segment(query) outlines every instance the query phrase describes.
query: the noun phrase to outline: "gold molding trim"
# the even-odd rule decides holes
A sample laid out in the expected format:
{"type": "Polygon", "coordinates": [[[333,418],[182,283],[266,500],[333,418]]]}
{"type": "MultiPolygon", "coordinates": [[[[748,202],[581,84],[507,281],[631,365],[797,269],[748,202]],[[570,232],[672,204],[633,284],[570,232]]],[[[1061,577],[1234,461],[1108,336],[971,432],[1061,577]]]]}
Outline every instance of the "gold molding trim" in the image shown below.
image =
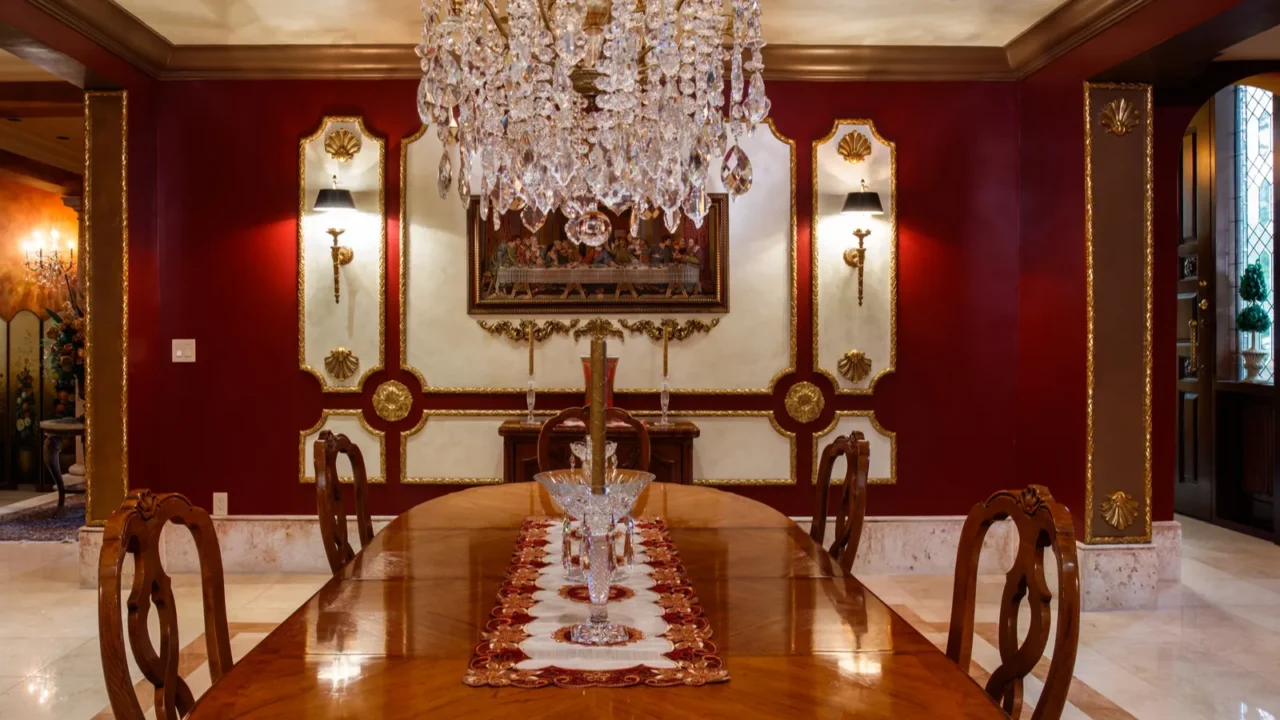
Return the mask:
{"type": "Polygon", "coordinates": [[[873,395],[878,382],[886,376],[896,372],[897,355],[898,277],[899,234],[898,219],[898,153],[896,143],[888,140],[881,135],[873,120],[865,118],[838,118],[833,121],[832,130],[825,136],[814,141],[812,145],[811,179],[812,201],[810,230],[812,353],[813,372],[827,377],[836,389],[837,395],[873,395]],[[891,241],[890,262],[890,300],[889,304],[890,326],[890,359],[888,365],[873,375],[866,388],[843,388],[837,376],[822,368],[820,363],[819,244],[818,227],[819,217],[818,154],[819,148],[834,139],[844,125],[865,126],[875,140],[886,146],[890,152],[891,202],[889,224],[891,241]]]}
{"type": "Polygon", "coordinates": [[[385,197],[386,189],[386,139],[371,132],[361,116],[323,116],[317,130],[299,141],[298,169],[299,191],[296,238],[297,255],[298,353],[299,369],[310,374],[318,380],[323,393],[361,393],[368,376],[384,368],[386,361],[386,307],[387,221],[385,197]],[[306,266],[304,220],[307,214],[308,194],[306,179],[306,150],[308,144],[324,135],[333,123],[354,123],[364,136],[370,138],[377,144],[379,156],[378,189],[378,210],[380,222],[379,249],[379,287],[378,291],[379,317],[378,323],[379,351],[378,361],[363,373],[353,387],[332,386],[321,372],[306,362],[306,266]]]}
{"type": "MultiPolygon", "coordinates": [[[[370,484],[382,484],[386,482],[386,434],[370,426],[360,410],[338,409],[322,409],[320,418],[316,424],[309,428],[299,432],[298,449],[298,481],[302,484],[315,484],[315,477],[307,475],[307,462],[306,441],[308,437],[321,431],[330,417],[356,417],[363,429],[379,440],[380,474],[366,478],[370,484]]],[[[354,478],[349,476],[341,476],[338,481],[349,484],[354,482],[354,478]]]]}
{"type": "Polygon", "coordinates": [[[408,416],[413,406],[413,398],[408,388],[400,382],[394,380],[390,380],[379,385],[372,398],[372,403],[376,413],[382,420],[393,423],[398,422],[408,416]]]}
{"type": "MultiPolygon", "coordinates": [[[[747,396],[772,397],[774,388],[781,379],[796,372],[798,360],[798,298],[800,290],[798,282],[797,209],[797,143],[779,132],[772,118],[765,118],[764,123],[776,139],[788,147],[790,159],[790,359],[787,367],[778,371],[765,388],[729,388],[671,389],[670,395],[685,397],[747,396]]],[[[401,143],[400,184],[400,308],[401,368],[417,378],[424,393],[443,394],[525,395],[526,387],[459,387],[431,386],[421,370],[410,365],[407,360],[407,295],[409,256],[409,238],[407,168],[409,146],[422,138],[429,129],[423,125],[413,134],[404,138],[401,143]]],[[[644,394],[658,394],[660,388],[616,388],[615,393],[619,395],[644,394]]],[[[539,388],[538,393],[581,393],[582,387],[566,388],[539,388]]]]}
{"type": "MultiPolygon", "coordinates": [[[[693,485],[734,487],[755,486],[796,486],[797,466],[797,436],[780,426],[771,410],[691,410],[671,414],[671,419],[707,417],[752,417],[767,418],[775,432],[789,440],[791,472],[791,478],[758,478],[694,479],[693,485]]],[[[524,418],[525,413],[515,410],[433,410],[427,409],[413,428],[401,434],[400,448],[401,458],[401,483],[413,485],[490,485],[503,483],[503,478],[451,478],[407,477],[407,439],[423,430],[431,417],[496,417],[517,420],[524,418]]],[[[658,417],[662,412],[654,410],[639,410],[631,413],[639,417],[658,417]]],[[[550,417],[556,415],[557,410],[537,409],[534,414],[541,417],[550,417]]]]}
{"type": "Polygon", "coordinates": [[[1086,81],[1083,85],[1084,99],[1083,107],[1085,168],[1085,233],[1087,302],[1086,307],[1086,435],[1085,542],[1089,544],[1142,544],[1152,540],[1152,440],[1153,328],[1154,202],[1153,177],[1154,136],[1152,124],[1154,106],[1152,86],[1143,84],[1091,83],[1086,81]],[[1094,252],[1094,206],[1092,153],[1094,128],[1091,95],[1092,89],[1144,90],[1146,116],[1142,124],[1145,137],[1144,266],[1144,291],[1145,313],[1144,348],[1144,532],[1141,536],[1094,536],[1094,466],[1095,319],[1094,252]]]}
{"type": "MultiPolygon", "coordinates": [[[[830,425],[821,431],[814,434],[813,457],[811,484],[816,484],[816,476],[820,451],[819,439],[828,435],[837,428],[841,419],[851,417],[865,417],[869,419],[874,430],[882,436],[888,438],[890,445],[890,477],[868,477],[868,484],[875,485],[896,485],[898,481],[896,432],[886,430],[879,422],[873,410],[838,410],[830,425]]],[[[843,477],[833,479],[833,484],[843,484],[843,477]]]]}
{"type": "Polygon", "coordinates": [[[785,408],[789,416],[795,421],[803,425],[817,420],[825,406],[825,399],[820,389],[812,383],[805,381],[801,381],[792,386],[788,391],[785,397],[785,408]]]}
{"type": "MultiPolygon", "coordinates": [[[[767,80],[850,81],[873,80],[1016,80],[1027,76],[1145,6],[1151,0],[1070,0],[1004,46],[897,46],[767,45],[763,50],[767,80]]],[[[417,79],[422,75],[412,45],[175,45],[112,2],[85,2],[81,0],[28,0],[33,5],[121,57],[151,77],[162,80],[229,79],[417,79]]]]}
{"type": "Polygon", "coordinates": [[[536,321],[530,320],[515,322],[507,320],[491,323],[486,320],[481,319],[476,321],[478,326],[494,336],[503,336],[515,342],[527,342],[531,331],[535,341],[542,342],[557,334],[568,336],[580,323],[580,319],[573,319],[567,323],[559,320],[548,320],[540,324],[536,321]]]}
{"type": "Polygon", "coordinates": [[[715,318],[708,322],[696,319],[690,319],[681,324],[677,319],[665,318],[655,322],[649,319],[634,321],[620,319],[619,324],[626,330],[633,334],[646,334],[651,340],[661,342],[664,337],[664,332],[669,332],[668,338],[672,341],[683,341],[696,333],[709,334],[720,322],[720,318],[715,318]]]}

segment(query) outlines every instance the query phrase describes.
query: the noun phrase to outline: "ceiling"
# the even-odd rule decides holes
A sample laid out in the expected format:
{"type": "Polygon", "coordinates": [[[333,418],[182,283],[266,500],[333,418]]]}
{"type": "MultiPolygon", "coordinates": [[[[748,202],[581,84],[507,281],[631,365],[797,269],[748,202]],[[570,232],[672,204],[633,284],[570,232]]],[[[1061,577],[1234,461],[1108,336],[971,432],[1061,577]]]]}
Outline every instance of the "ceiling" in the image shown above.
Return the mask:
{"type": "MultiPolygon", "coordinates": [[[[420,39],[421,5],[413,0],[115,0],[117,4],[175,45],[382,44],[414,44],[420,39]]],[[[932,45],[1003,46],[1062,4],[1063,0],[761,0],[765,39],[771,44],[836,45],[932,45]]]]}
{"type": "Polygon", "coordinates": [[[1224,61],[1273,60],[1280,60],[1280,26],[1277,26],[1249,38],[1225,50],[1218,56],[1217,60],[1224,61]]]}
{"type": "Polygon", "coordinates": [[[0,82],[61,82],[61,79],[47,72],[39,67],[5,51],[0,50],[0,82]]]}
{"type": "Polygon", "coordinates": [[[0,149],[76,174],[82,174],[84,167],[84,123],[82,117],[25,117],[21,118],[0,118],[0,149]]]}

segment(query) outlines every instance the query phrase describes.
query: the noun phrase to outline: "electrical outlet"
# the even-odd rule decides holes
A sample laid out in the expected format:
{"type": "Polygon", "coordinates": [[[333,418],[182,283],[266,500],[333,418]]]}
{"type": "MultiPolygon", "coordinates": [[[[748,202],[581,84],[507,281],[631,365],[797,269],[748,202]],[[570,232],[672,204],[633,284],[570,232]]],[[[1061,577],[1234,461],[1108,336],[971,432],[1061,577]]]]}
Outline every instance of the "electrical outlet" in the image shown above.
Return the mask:
{"type": "Polygon", "coordinates": [[[172,342],[172,361],[175,363],[192,363],[196,362],[196,341],[193,339],[174,339],[172,342]]]}
{"type": "Polygon", "coordinates": [[[215,517],[226,517],[228,514],[228,493],[224,492],[215,492],[213,495],[213,510],[212,515],[215,517]]]}

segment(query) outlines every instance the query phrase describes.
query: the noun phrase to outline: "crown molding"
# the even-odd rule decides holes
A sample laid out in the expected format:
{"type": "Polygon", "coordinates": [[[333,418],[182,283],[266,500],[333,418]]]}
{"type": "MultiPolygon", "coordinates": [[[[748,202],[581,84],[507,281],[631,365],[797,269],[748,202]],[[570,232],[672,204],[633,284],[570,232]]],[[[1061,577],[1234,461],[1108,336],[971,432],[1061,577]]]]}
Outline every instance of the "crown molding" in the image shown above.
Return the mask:
{"type": "Polygon", "coordinates": [[[1004,46],[1009,64],[1015,76],[1020,79],[1028,76],[1101,33],[1151,2],[1153,0],[1069,0],[1004,46]]]}
{"type": "MultiPolygon", "coordinates": [[[[1146,5],[1150,0],[1069,0],[1003,47],[941,46],[834,46],[772,45],[764,47],[766,77],[775,80],[841,81],[1009,81],[1027,76],[1146,5]]],[[[162,80],[229,79],[387,79],[420,77],[417,60],[411,45],[174,45],[111,0],[26,0],[153,77],[162,80]]]]}

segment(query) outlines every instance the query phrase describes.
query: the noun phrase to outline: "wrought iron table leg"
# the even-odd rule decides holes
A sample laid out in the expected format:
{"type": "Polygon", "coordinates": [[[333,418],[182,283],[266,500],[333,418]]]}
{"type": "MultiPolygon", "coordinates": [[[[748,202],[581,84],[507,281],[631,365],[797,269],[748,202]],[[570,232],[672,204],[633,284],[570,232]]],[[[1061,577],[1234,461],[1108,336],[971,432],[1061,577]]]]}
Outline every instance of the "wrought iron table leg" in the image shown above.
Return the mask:
{"type": "Polygon", "coordinates": [[[46,433],[44,447],[44,469],[51,474],[58,491],[58,513],[62,510],[65,503],[66,490],[63,479],[60,464],[60,454],[62,443],[62,437],[46,433]]]}

